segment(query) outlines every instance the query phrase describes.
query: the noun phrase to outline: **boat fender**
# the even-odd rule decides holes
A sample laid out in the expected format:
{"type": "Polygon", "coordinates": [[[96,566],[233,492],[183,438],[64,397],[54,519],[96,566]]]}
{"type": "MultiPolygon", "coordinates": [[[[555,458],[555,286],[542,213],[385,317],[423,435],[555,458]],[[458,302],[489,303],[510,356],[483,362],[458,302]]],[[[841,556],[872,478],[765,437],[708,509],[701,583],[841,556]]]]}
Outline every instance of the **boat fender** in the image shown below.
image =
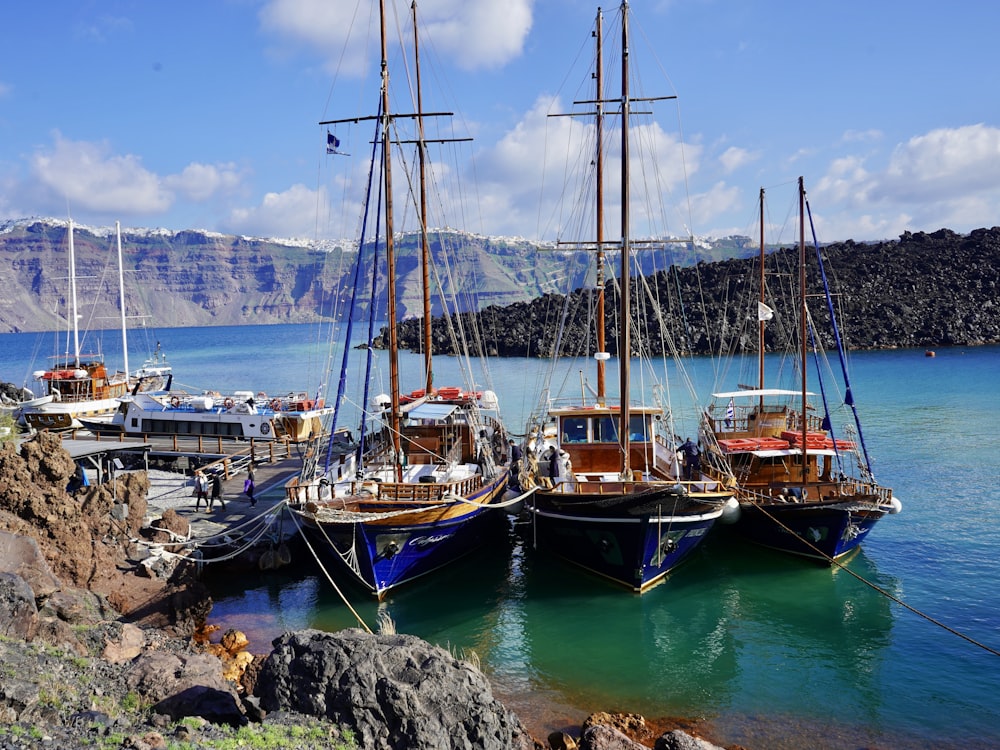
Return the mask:
{"type": "Polygon", "coordinates": [[[180,406],[180,399],[178,396],[174,396],[170,398],[170,403],[172,407],[176,408],[180,406]]]}
{"type": "Polygon", "coordinates": [[[722,514],[719,519],[720,523],[728,525],[737,523],[741,514],[741,510],[739,502],[734,498],[730,497],[724,504],[722,514]]]}
{"type": "Polygon", "coordinates": [[[224,406],[226,409],[230,409],[234,406],[234,402],[232,398],[227,397],[224,401],[224,406]]]}
{"type": "Polygon", "coordinates": [[[270,402],[270,406],[272,410],[277,411],[281,411],[282,404],[280,399],[276,398],[270,402]]]}
{"type": "Polygon", "coordinates": [[[890,500],[890,506],[891,508],[889,512],[891,514],[899,514],[902,510],[902,503],[898,498],[893,495],[890,500]]]}

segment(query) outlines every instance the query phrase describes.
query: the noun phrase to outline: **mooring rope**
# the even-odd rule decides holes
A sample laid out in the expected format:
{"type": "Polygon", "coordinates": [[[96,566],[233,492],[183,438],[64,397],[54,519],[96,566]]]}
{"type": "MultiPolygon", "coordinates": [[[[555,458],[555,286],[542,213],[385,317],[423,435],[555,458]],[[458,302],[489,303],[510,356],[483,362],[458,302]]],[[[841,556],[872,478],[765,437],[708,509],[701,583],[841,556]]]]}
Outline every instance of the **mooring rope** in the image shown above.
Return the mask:
{"type": "Polygon", "coordinates": [[[326,578],[345,604],[355,617],[358,623],[369,633],[373,633],[372,630],[350,603],[347,598],[332,578],[315,550],[303,530],[296,515],[293,512],[292,517],[295,523],[300,536],[303,540],[326,578]]]}
{"type": "MultiPolygon", "coordinates": [[[[908,604],[896,596],[850,569],[843,563],[829,556],[809,541],[796,535],[801,541],[811,548],[821,557],[872,589],[916,615],[977,647],[995,656],[1000,656],[1000,651],[989,646],[961,632],[908,604]]],[[[756,505],[758,509],[786,531],[795,535],[792,530],[760,505],[756,505]]]]}

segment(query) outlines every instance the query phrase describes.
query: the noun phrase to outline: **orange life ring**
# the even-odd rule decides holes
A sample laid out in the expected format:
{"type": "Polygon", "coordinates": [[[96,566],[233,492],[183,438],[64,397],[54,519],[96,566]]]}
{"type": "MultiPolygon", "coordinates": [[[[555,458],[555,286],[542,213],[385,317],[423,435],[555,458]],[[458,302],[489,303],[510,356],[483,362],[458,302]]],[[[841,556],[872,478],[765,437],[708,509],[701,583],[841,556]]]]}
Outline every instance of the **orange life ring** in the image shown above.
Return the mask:
{"type": "Polygon", "coordinates": [[[230,409],[234,406],[234,402],[232,398],[227,397],[224,401],[224,406],[226,409],[230,409]]]}
{"type": "Polygon", "coordinates": [[[277,411],[281,411],[282,406],[281,399],[275,398],[270,402],[270,406],[272,410],[277,411]]]}

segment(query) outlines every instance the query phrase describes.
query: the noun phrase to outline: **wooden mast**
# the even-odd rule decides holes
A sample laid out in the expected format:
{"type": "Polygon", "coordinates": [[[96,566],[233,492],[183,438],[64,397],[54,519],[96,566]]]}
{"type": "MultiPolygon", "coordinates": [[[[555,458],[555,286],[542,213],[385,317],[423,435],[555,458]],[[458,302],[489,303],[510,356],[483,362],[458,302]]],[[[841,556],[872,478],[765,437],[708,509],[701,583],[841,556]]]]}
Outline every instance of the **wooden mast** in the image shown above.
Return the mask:
{"type": "Polygon", "coordinates": [[[799,241],[800,332],[801,404],[801,449],[802,453],[801,476],[804,485],[807,480],[807,437],[808,431],[807,408],[807,332],[806,281],[805,246],[805,233],[804,229],[805,219],[805,192],[803,179],[800,175],[798,182],[799,192],[800,232],[799,241]]]}
{"type": "Polygon", "coordinates": [[[387,279],[387,311],[389,334],[390,396],[391,400],[390,427],[394,458],[396,481],[402,481],[402,456],[400,432],[400,411],[398,337],[396,314],[396,294],[395,253],[393,231],[393,195],[392,191],[390,134],[391,118],[389,104],[389,73],[388,69],[385,6],[385,0],[380,0],[381,78],[382,153],[385,197],[385,216],[387,279]]]}
{"type": "Polygon", "coordinates": [[[631,334],[630,284],[629,165],[629,126],[630,110],[628,64],[629,53],[628,40],[628,1],[623,0],[621,7],[622,15],[621,116],[622,120],[621,131],[621,264],[620,281],[621,291],[619,353],[620,361],[620,414],[619,441],[622,453],[622,480],[631,479],[629,422],[631,334]]]}
{"type": "Polygon", "coordinates": [[[417,105],[418,147],[419,168],[421,249],[422,281],[423,287],[423,335],[425,386],[425,394],[430,395],[433,389],[431,304],[430,295],[430,256],[427,226],[426,177],[426,144],[424,138],[424,131],[420,69],[417,17],[417,4],[414,0],[411,6],[413,21],[414,49],[417,105]]]}
{"type": "MultiPolygon", "coordinates": [[[[765,229],[764,219],[765,199],[765,189],[761,186],[759,194],[760,228],[759,263],[759,305],[763,306],[765,302],[765,229]]],[[[758,350],[759,354],[758,361],[758,389],[764,389],[764,340],[765,322],[761,313],[764,308],[758,307],[758,350]]]]}
{"type": "Polygon", "coordinates": [[[596,304],[596,323],[597,401],[599,406],[604,406],[606,402],[606,358],[605,299],[603,215],[603,116],[603,88],[602,33],[603,13],[599,7],[597,15],[595,36],[596,40],[596,109],[595,130],[596,152],[595,156],[596,196],[596,239],[597,243],[596,268],[597,297],[596,304]]]}

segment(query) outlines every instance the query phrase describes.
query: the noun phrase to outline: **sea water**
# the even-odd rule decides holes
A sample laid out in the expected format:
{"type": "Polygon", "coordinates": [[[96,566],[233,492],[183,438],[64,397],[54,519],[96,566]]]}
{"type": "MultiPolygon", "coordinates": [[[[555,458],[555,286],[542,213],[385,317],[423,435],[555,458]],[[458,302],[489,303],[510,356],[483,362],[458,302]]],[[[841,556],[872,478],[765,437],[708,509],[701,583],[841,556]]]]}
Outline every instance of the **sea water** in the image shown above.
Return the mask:
{"type": "MultiPolygon", "coordinates": [[[[333,582],[373,629],[380,612],[390,615],[397,629],[461,653],[475,652],[496,693],[538,735],[575,726],[592,710],[634,711],[650,717],[703,717],[716,741],[752,748],[983,748],[1000,746],[1000,461],[996,423],[1000,408],[1000,346],[940,349],[932,359],[921,350],[854,353],[852,379],[877,477],[903,500],[903,512],[881,520],[845,569],[827,568],[712,536],[665,583],[638,597],[532,550],[530,524],[513,519],[498,544],[376,603],[335,577],[333,582]]],[[[323,374],[340,353],[325,350],[320,326],[161,329],[155,334],[175,369],[175,384],[206,390],[299,391],[336,393],[337,377],[323,374]]],[[[280,571],[220,581],[208,576],[215,600],[211,622],[245,631],[260,652],[281,631],[310,627],[332,631],[359,624],[343,600],[309,558],[280,571]]],[[[519,359],[494,361],[486,373],[471,373],[476,384],[496,390],[511,430],[520,432],[544,382],[545,362],[519,359]]],[[[49,334],[0,335],[0,379],[18,383],[43,363],[49,334]]],[[[468,362],[453,357],[436,359],[438,385],[461,384],[468,362]]],[[[405,382],[419,380],[420,356],[403,355],[405,382]]],[[[710,381],[712,364],[690,361],[694,381],[710,381]]],[[[109,332],[105,339],[106,360],[112,368],[121,346],[109,332]]],[[[568,368],[559,376],[571,381],[581,375],[568,368]]]]}

